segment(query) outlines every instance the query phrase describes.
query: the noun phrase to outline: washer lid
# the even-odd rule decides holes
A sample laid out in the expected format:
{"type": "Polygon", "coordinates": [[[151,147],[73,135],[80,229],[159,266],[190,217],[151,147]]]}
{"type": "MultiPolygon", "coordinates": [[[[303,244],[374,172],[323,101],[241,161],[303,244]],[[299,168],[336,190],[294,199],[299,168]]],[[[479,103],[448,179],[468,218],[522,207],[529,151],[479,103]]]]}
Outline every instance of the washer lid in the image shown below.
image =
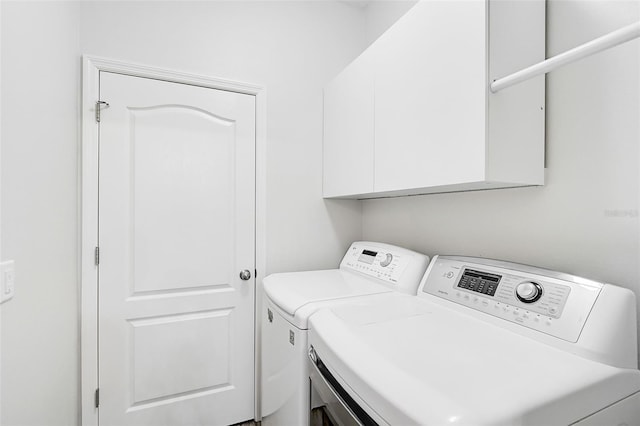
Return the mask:
{"type": "Polygon", "coordinates": [[[390,293],[361,299],[358,304],[337,306],[318,311],[309,320],[309,343],[340,382],[368,405],[363,408],[374,412],[390,424],[443,425],[448,424],[509,425],[570,424],[588,415],[640,390],[640,371],[622,369],[591,361],[489,324],[425,300],[390,293]],[[411,314],[403,318],[388,313],[405,310],[411,314]]]}
{"type": "Polygon", "coordinates": [[[263,280],[264,292],[273,303],[285,313],[294,316],[300,308],[310,303],[350,297],[377,293],[390,292],[389,288],[376,282],[372,279],[344,270],[333,269],[326,270],[271,274],[263,280]]]}

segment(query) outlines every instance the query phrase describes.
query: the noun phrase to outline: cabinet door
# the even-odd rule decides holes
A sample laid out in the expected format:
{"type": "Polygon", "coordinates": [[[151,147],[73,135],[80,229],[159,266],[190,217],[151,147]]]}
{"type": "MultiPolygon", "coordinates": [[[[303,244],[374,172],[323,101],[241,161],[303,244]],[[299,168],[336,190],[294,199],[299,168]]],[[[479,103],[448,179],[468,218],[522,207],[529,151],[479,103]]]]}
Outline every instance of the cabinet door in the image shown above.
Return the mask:
{"type": "Polygon", "coordinates": [[[323,185],[323,197],[336,197],[373,192],[374,138],[374,97],[373,52],[366,51],[352,63],[330,83],[326,87],[324,91],[323,185]]]}
{"type": "Polygon", "coordinates": [[[375,43],[374,47],[383,58],[376,70],[375,100],[375,192],[449,185],[483,180],[485,171],[486,73],[486,1],[429,1],[419,3],[413,8],[375,43]]]}

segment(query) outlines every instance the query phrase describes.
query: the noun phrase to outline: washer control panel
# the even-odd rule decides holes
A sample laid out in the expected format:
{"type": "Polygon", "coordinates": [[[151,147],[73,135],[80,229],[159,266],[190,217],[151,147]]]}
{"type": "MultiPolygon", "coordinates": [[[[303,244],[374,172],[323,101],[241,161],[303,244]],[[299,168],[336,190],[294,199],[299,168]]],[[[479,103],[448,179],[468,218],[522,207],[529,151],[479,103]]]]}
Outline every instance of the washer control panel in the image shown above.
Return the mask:
{"type": "MultiPolygon", "coordinates": [[[[341,267],[351,269],[366,275],[377,278],[392,284],[396,284],[400,281],[403,274],[412,260],[412,255],[405,250],[391,246],[371,243],[368,244],[364,243],[353,243],[344,258],[341,267]]],[[[418,283],[421,276],[417,278],[418,283]]]]}
{"type": "Polygon", "coordinates": [[[430,294],[511,322],[532,329],[572,342],[576,343],[603,284],[581,278],[523,265],[486,259],[449,256],[437,256],[431,264],[421,283],[419,295],[430,294]]]}
{"type": "Polygon", "coordinates": [[[504,272],[500,274],[483,272],[464,266],[456,283],[456,295],[461,292],[474,294],[478,293],[487,298],[533,312],[537,314],[545,315],[555,318],[559,318],[564,307],[568,296],[571,290],[569,286],[549,281],[540,277],[532,279],[511,273],[504,272]]]}

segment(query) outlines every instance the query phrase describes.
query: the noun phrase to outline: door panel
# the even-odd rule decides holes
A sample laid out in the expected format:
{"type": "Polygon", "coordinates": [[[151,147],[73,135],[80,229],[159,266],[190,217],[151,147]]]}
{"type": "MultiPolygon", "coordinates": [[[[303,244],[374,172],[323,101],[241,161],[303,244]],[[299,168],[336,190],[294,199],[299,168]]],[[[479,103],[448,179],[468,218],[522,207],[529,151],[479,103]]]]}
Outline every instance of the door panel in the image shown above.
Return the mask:
{"type": "Polygon", "coordinates": [[[99,417],[101,425],[224,425],[253,418],[254,402],[254,281],[241,281],[237,273],[244,268],[254,271],[255,199],[255,101],[253,96],[181,84],[100,72],[100,97],[111,105],[102,112],[100,127],[99,220],[100,263],[99,268],[99,375],[100,397],[99,417]]]}
{"type": "Polygon", "coordinates": [[[228,143],[234,136],[234,122],[221,119],[199,110],[173,105],[154,108],[133,109],[129,111],[132,134],[131,143],[132,188],[133,200],[131,213],[135,266],[132,293],[137,294],[152,291],[161,291],[217,285],[228,283],[229,279],[224,269],[210,269],[209,264],[211,258],[228,265],[231,258],[224,245],[211,244],[214,241],[230,241],[232,229],[227,226],[232,218],[233,145],[228,143]]]}
{"type": "Polygon", "coordinates": [[[230,323],[229,318],[230,310],[215,310],[206,312],[129,320],[133,352],[132,371],[133,405],[140,405],[149,401],[181,394],[224,386],[229,386],[230,377],[229,372],[229,333],[230,323]],[[200,366],[198,368],[184,369],[184,365],[200,366]],[[218,336],[215,341],[209,336],[218,336]]]}

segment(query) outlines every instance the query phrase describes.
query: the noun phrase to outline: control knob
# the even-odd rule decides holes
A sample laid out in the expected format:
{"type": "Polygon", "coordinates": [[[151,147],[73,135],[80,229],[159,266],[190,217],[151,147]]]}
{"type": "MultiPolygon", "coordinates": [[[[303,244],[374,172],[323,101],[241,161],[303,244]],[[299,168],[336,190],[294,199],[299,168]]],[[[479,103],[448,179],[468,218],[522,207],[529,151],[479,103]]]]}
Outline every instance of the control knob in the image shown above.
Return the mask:
{"type": "Polygon", "coordinates": [[[393,259],[393,255],[389,253],[387,253],[385,259],[380,262],[380,266],[383,267],[387,267],[391,263],[393,259]]]}
{"type": "Polygon", "coordinates": [[[538,300],[542,295],[542,288],[539,283],[531,282],[521,282],[516,288],[516,295],[519,300],[524,303],[532,303],[538,300]]]}

